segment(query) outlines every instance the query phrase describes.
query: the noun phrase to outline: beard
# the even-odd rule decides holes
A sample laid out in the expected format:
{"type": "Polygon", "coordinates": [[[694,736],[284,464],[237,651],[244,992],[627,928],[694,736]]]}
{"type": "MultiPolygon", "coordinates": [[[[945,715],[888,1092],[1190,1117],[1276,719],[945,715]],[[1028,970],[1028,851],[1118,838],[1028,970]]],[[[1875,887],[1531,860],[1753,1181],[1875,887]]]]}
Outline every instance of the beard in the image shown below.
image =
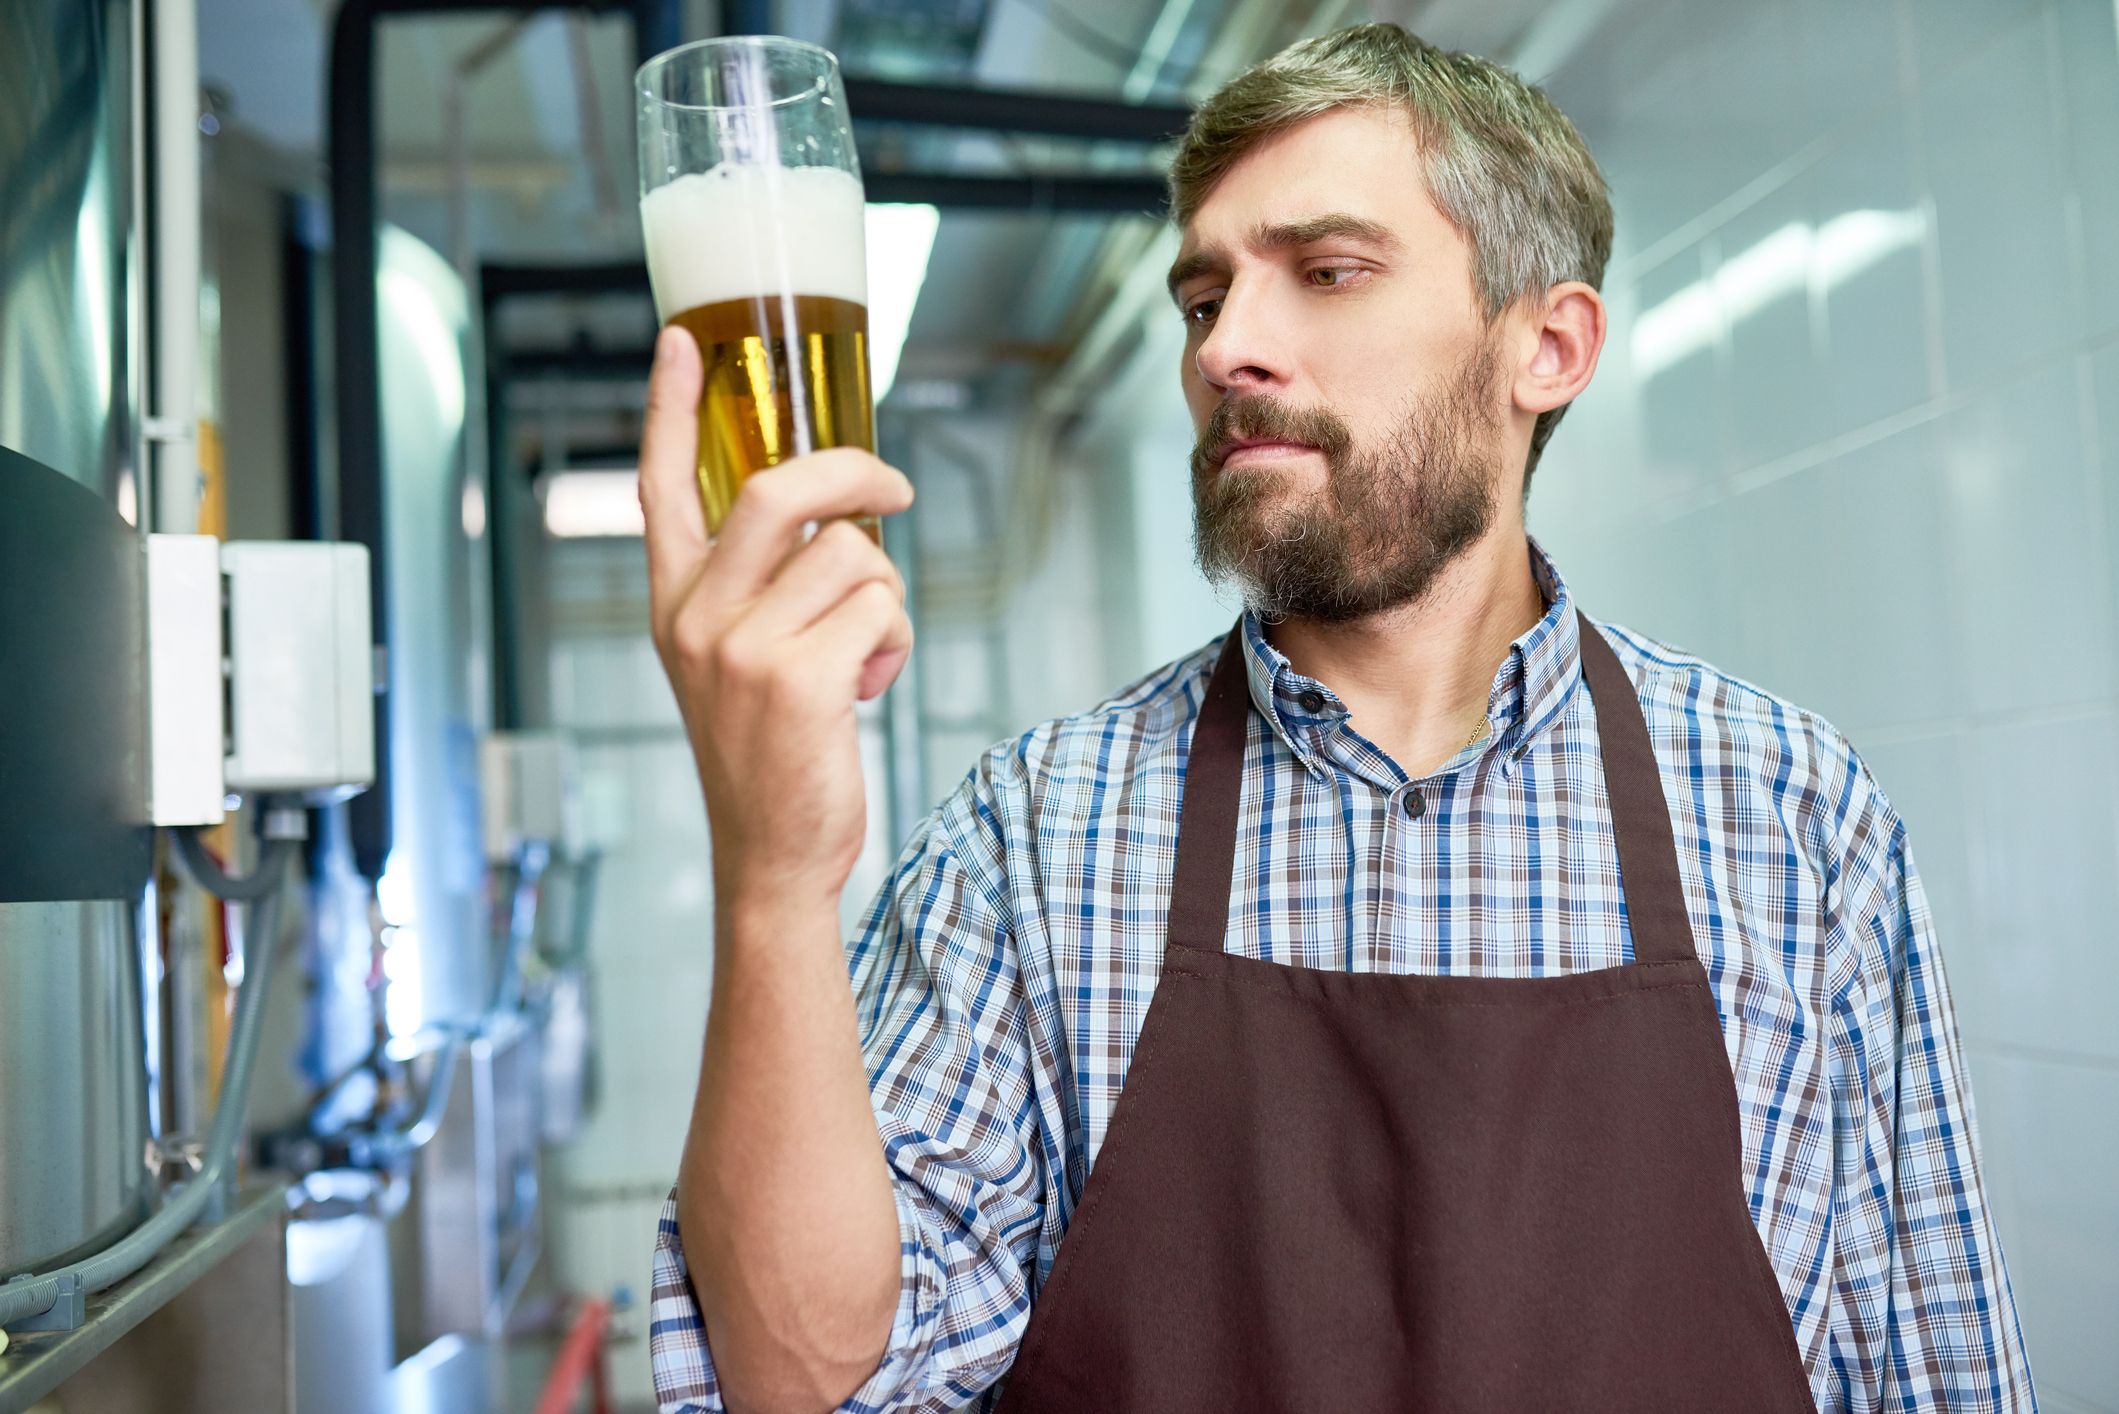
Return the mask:
{"type": "Polygon", "coordinates": [[[1445,568],[1490,529],[1495,508],[1501,421],[1498,410],[1500,355],[1491,342],[1480,343],[1439,390],[1415,401],[1380,447],[1359,449],[1346,425],[1327,409],[1298,409],[1264,395],[1238,396],[1223,400],[1200,435],[1191,462],[1197,560],[1210,581],[1238,583],[1247,607],[1266,618],[1343,623],[1423,600],[1445,568]],[[1327,482],[1321,495],[1284,506],[1283,474],[1267,466],[1218,467],[1221,447],[1236,437],[1305,443],[1317,447],[1327,460],[1327,482]]]}

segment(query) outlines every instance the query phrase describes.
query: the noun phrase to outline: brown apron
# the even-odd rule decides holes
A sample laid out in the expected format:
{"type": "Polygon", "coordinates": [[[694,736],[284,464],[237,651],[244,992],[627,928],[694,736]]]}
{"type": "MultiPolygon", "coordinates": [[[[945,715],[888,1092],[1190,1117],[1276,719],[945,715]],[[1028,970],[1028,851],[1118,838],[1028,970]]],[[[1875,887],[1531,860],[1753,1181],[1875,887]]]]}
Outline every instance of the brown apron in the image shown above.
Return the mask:
{"type": "Polygon", "coordinates": [[[1224,951],[1250,705],[1239,624],[1215,667],[1189,756],[1165,963],[1109,1133],[1028,1327],[999,1408],[1007,1414],[1145,1411],[1650,1410],[1783,1411],[1815,1408],[1788,1312],[1744,1199],[1736,1094],[1713,994],[1691,937],[1667,807],[1639,702],[1611,647],[1581,618],[1582,661],[1595,706],[1635,961],[1605,970],[1534,978],[1361,974],[1283,966],[1224,951]]]}

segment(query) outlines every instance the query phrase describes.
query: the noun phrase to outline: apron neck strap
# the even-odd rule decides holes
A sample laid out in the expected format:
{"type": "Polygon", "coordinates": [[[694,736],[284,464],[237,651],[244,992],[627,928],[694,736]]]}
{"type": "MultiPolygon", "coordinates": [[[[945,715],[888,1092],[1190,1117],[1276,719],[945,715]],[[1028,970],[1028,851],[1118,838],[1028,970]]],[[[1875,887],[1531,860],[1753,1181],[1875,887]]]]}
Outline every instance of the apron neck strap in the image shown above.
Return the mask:
{"type": "MultiPolygon", "coordinates": [[[[1697,959],[1678,869],[1674,835],[1654,753],[1636,693],[1611,647],[1577,610],[1582,669],[1596,709],[1601,754],[1619,856],[1622,887],[1636,962],[1697,959]]],[[[1171,945],[1221,952],[1226,939],[1251,703],[1243,646],[1245,627],[1241,619],[1226,638],[1197,718],[1185,770],[1168,936],[1171,945]]]]}

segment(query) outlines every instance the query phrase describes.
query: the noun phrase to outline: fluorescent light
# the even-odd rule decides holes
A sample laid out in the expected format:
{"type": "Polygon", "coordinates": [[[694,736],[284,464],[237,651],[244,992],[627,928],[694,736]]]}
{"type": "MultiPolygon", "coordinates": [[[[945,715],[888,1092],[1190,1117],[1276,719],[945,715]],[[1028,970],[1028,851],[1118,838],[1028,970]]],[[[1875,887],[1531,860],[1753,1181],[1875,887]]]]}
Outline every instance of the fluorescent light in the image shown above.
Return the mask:
{"type": "Polygon", "coordinates": [[[1864,210],[1847,211],[1816,228],[1806,222],[1791,222],[1723,262],[1714,275],[1686,285],[1639,316],[1632,331],[1631,350],[1636,377],[1645,381],[1696,353],[1713,346],[1721,332],[1785,296],[1807,288],[1819,296],[1893,254],[1921,244],[1928,222],[1924,210],[1864,210]]]}
{"type": "Polygon", "coordinates": [[[558,539],[636,537],[643,533],[644,523],[637,490],[637,471],[629,470],[572,470],[555,473],[541,481],[546,532],[558,539]]]}
{"type": "Polygon", "coordinates": [[[893,387],[901,352],[926,271],[939,222],[939,209],[931,204],[870,204],[865,207],[869,297],[869,346],[872,395],[879,404],[893,387]]]}

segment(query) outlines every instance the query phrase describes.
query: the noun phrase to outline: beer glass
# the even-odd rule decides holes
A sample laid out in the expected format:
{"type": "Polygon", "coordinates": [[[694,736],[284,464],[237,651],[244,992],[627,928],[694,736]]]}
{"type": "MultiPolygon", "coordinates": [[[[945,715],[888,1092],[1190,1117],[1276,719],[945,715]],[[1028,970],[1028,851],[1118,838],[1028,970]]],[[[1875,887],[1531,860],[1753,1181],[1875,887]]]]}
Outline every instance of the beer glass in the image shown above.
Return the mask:
{"type": "MultiPolygon", "coordinates": [[[[684,326],[700,347],[705,375],[698,415],[697,475],[709,533],[718,531],[746,477],[791,457],[838,445],[875,450],[868,352],[863,188],[837,61],[821,47],[780,37],[745,36],[696,42],[665,52],[642,66],[636,75],[641,211],[651,284],[660,322],[684,326]]],[[[872,517],[859,522],[880,540],[872,517]]]]}

